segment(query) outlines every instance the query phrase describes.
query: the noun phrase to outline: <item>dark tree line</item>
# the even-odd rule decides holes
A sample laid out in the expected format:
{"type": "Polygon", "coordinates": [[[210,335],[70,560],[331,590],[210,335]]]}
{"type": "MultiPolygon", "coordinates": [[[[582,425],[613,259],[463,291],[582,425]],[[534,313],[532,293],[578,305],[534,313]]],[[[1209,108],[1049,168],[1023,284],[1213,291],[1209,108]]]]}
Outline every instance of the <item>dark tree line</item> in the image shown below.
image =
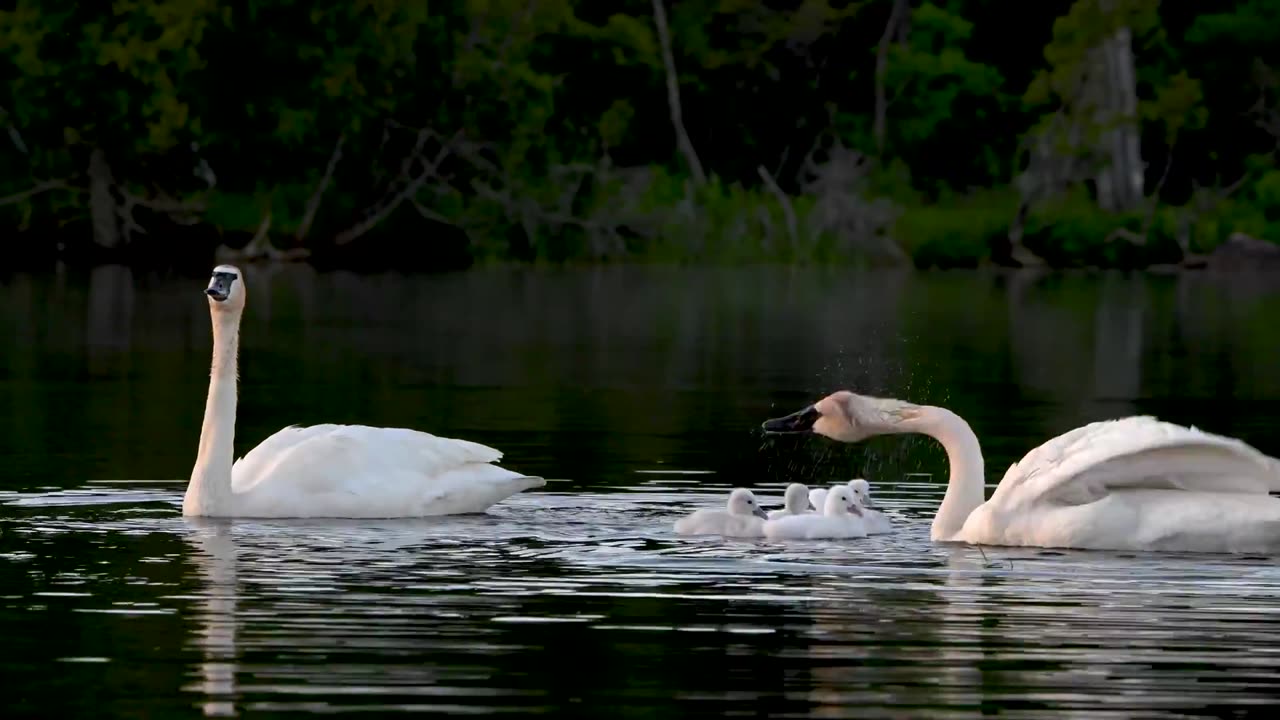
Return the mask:
{"type": "Polygon", "coordinates": [[[1280,138],[1280,7],[1262,0],[1200,4],[1128,0],[1056,0],[1042,3],[894,0],[611,0],[473,0],[444,4],[372,0],[316,5],[290,0],[121,0],[108,4],[20,1],[0,13],[0,131],[0,225],[30,253],[163,254],[177,248],[232,257],[419,257],[437,265],[486,258],[541,260],[807,261],[914,260],[920,264],[966,265],[987,261],[1105,265],[1192,261],[1237,233],[1280,241],[1280,176],[1273,161],[1280,138]]]}

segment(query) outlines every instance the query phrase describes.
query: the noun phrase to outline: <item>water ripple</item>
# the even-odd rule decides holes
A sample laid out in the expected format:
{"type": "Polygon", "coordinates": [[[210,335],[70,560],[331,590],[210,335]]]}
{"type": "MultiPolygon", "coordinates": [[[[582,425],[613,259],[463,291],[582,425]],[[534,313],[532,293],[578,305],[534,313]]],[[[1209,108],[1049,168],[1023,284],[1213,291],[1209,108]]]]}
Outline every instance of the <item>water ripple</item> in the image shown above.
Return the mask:
{"type": "MultiPolygon", "coordinates": [[[[876,497],[900,528],[893,534],[854,541],[781,543],[674,536],[670,523],[689,509],[722,503],[723,489],[681,482],[671,472],[611,493],[536,492],[518,496],[482,516],[386,521],[211,521],[180,518],[181,485],[94,484],[73,490],[4,494],[0,564],[12,593],[0,599],[2,623],[44,623],[49,635],[25,640],[73,676],[167,656],[184,676],[183,697],[213,715],[242,711],[540,712],[588,701],[595,707],[765,709],[776,717],[854,717],[916,709],[932,716],[966,716],[999,705],[1004,715],[1035,717],[1046,711],[1120,717],[1157,709],[1170,718],[1210,707],[1260,704],[1280,690],[1280,566],[1261,558],[950,547],[928,542],[928,516],[939,500],[936,485],[903,483],[876,497]],[[54,615],[74,625],[74,637],[47,624],[54,615]]],[[[775,503],[782,485],[761,490],[775,503]]]]}

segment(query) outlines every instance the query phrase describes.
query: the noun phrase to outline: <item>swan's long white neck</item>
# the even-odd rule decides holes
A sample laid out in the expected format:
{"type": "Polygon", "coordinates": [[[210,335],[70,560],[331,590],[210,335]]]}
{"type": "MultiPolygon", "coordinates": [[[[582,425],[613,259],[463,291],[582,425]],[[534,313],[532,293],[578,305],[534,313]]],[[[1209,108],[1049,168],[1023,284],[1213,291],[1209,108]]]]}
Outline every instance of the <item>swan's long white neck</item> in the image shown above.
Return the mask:
{"type": "Polygon", "coordinates": [[[210,382],[197,455],[183,503],[183,515],[219,516],[229,514],[232,495],[231,478],[237,398],[237,361],[240,312],[214,310],[212,314],[213,338],[213,352],[210,382]]]}
{"type": "Polygon", "coordinates": [[[929,406],[921,406],[921,415],[915,422],[915,430],[932,437],[942,444],[949,458],[950,472],[948,489],[932,523],[931,538],[935,541],[945,541],[955,536],[963,527],[970,514],[985,502],[984,462],[978,439],[966,421],[954,413],[944,408],[929,406]]]}

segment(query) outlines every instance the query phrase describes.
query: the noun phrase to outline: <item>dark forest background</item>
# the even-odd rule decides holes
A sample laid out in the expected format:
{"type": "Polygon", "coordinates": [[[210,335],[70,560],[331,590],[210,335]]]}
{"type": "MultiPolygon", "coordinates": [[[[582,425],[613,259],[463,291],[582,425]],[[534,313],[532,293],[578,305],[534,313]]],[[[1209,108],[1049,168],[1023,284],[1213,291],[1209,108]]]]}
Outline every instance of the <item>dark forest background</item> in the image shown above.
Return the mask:
{"type": "Polygon", "coordinates": [[[1203,3],[1144,0],[1008,1],[830,0],[465,0],[461,2],[217,0],[16,0],[0,14],[0,230],[8,240],[10,262],[124,259],[205,264],[210,257],[301,259],[343,265],[458,267],[482,260],[575,261],[913,263],[919,266],[1021,265],[1102,266],[1197,265],[1226,246],[1266,255],[1280,238],[1280,175],[1274,160],[1280,136],[1280,4],[1261,1],[1203,3]]]}

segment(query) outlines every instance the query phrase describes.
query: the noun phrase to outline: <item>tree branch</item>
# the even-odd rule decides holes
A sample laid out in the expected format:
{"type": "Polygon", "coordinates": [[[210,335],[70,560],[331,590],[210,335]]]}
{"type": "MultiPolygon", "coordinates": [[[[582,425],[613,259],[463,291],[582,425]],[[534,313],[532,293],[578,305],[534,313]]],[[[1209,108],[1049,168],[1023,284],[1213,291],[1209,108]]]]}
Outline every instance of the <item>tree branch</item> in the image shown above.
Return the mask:
{"type": "Polygon", "coordinates": [[[403,201],[414,196],[450,153],[456,140],[460,137],[462,131],[458,131],[450,140],[443,143],[435,158],[429,161],[422,157],[422,150],[428,138],[435,134],[429,129],[419,130],[419,136],[413,151],[402,165],[402,175],[407,181],[404,187],[382,203],[375,205],[370,214],[364,219],[335,236],[334,244],[340,246],[348,244],[362,236],[388,217],[403,201]],[[409,178],[409,172],[416,161],[424,164],[423,170],[415,177],[409,178]]]}
{"type": "Polygon", "coordinates": [[[890,15],[878,44],[875,71],[875,96],[873,132],[878,155],[883,153],[887,128],[887,115],[888,101],[886,97],[886,78],[888,63],[888,55],[893,38],[909,9],[908,0],[894,0],[890,15]]]}
{"type": "MultiPolygon", "coordinates": [[[[1104,242],[1110,242],[1116,239],[1124,239],[1137,246],[1145,246],[1150,236],[1150,230],[1154,222],[1159,202],[1159,196],[1165,185],[1173,163],[1175,144],[1168,149],[1161,176],[1152,192],[1146,199],[1146,206],[1140,232],[1134,232],[1122,227],[1118,227],[1113,230],[1104,238],[1104,242]]],[[[1185,255],[1190,254],[1188,248],[1182,248],[1185,255]]]]}
{"type": "MultiPolygon", "coordinates": [[[[6,123],[5,127],[6,131],[9,136],[11,141],[17,150],[25,155],[30,153],[16,126],[12,123],[6,123]]],[[[0,122],[8,119],[9,113],[4,107],[0,106],[0,122]]]]}
{"type": "Polygon", "coordinates": [[[57,189],[73,189],[68,186],[64,180],[49,180],[47,181],[40,181],[30,188],[26,190],[4,197],[0,197],[0,206],[4,206],[16,203],[21,202],[41,193],[57,189]]]}
{"type": "Polygon", "coordinates": [[[302,220],[295,234],[295,241],[301,243],[308,233],[318,211],[321,199],[331,180],[337,164],[341,157],[342,148],[345,141],[345,134],[340,134],[336,142],[322,177],[307,202],[302,220]]]}
{"type": "Polygon", "coordinates": [[[798,243],[798,224],[796,215],[790,199],[783,192],[774,179],[767,171],[764,166],[760,165],[756,169],[766,187],[779,203],[782,209],[787,226],[788,235],[793,247],[798,243]]]}
{"type": "Polygon", "coordinates": [[[660,45],[665,74],[670,118],[676,138],[677,148],[683,156],[695,183],[699,186],[706,184],[705,173],[683,122],[682,111],[677,75],[665,9],[663,5],[664,0],[652,0],[654,18],[660,45]]]}

